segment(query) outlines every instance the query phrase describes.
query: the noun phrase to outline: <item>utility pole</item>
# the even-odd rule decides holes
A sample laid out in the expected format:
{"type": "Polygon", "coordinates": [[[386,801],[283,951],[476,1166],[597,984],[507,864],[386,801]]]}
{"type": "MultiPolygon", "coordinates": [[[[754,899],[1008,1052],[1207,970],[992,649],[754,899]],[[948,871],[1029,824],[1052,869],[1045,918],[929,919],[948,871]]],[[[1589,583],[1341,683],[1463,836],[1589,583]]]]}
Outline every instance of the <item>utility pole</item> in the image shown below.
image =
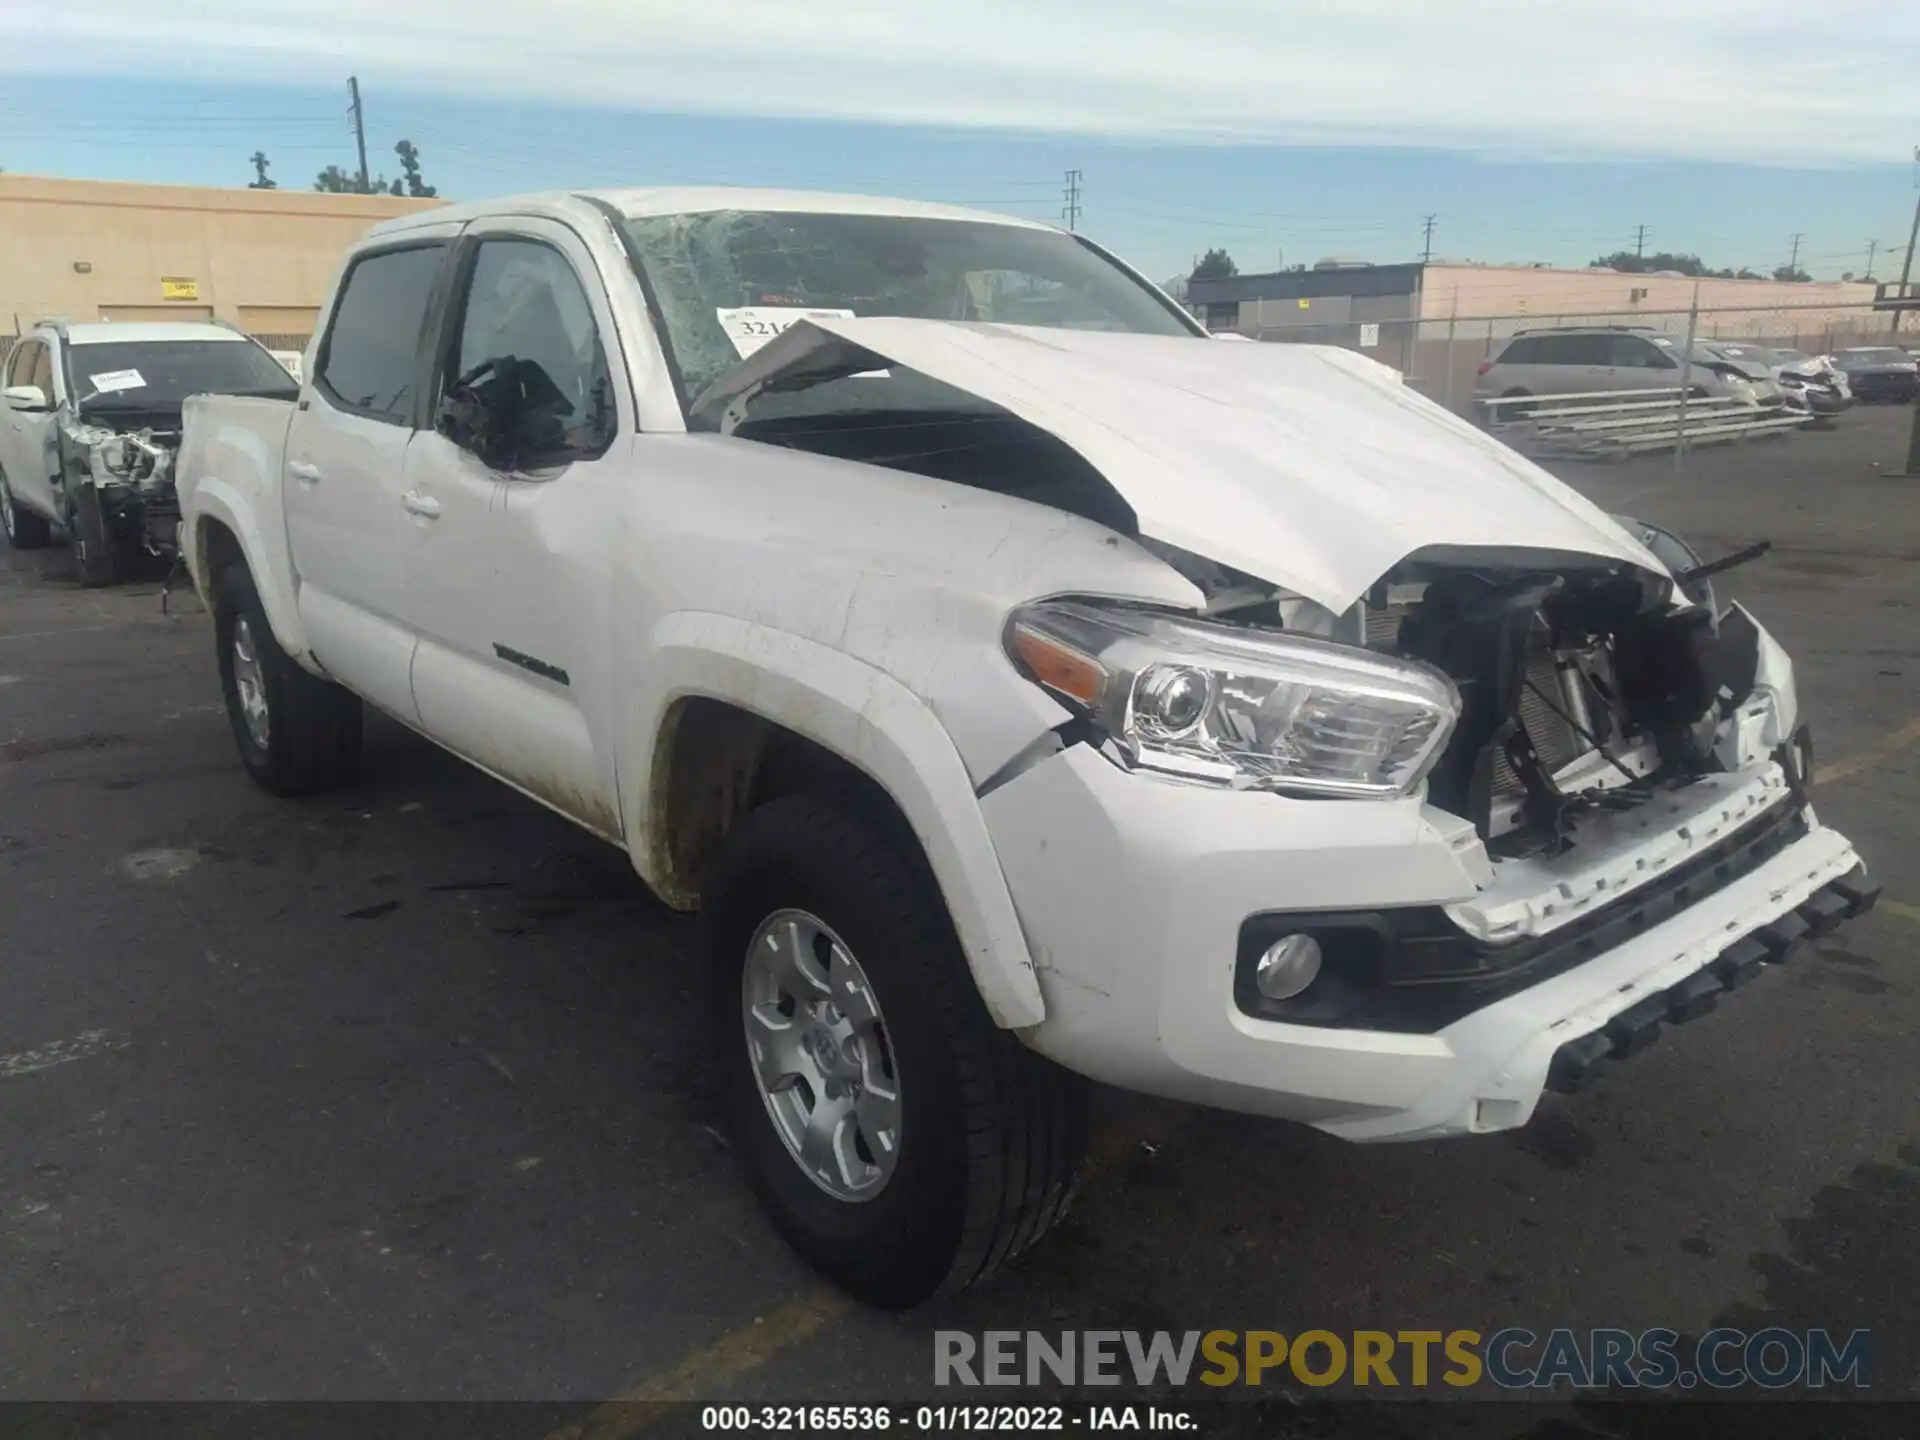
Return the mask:
{"type": "Polygon", "coordinates": [[[1069,230],[1075,230],[1081,210],[1080,202],[1082,171],[1076,168],[1065,171],[1064,201],[1062,214],[1069,230]]]}
{"type": "Polygon", "coordinates": [[[1792,248],[1789,262],[1787,267],[1789,271],[1798,271],[1797,259],[1803,236],[1800,232],[1796,232],[1792,237],[1792,248]]]}
{"type": "Polygon", "coordinates": [[[1437,219],[1437,214],[1429,214],[1424,218],[1423,231],[1423,245],[1422,264],[1431,262],[1433,235],[1437,219]]]}
{"type": "Polygon", "coordinates": [[[1635,253],[1636,259],[1644,257],[1644,247],[1648,226],[1644,222],[1637,227],[1635,253]]]}
{"type": "Polygon", "coordinates": [[[1873,266],[1878,247],[1877,238],[1869,241],[1866,264],[1863,279],[1870,282],[1873,278],[1873,266]]]}
{"type": "Polygon", "coordinates": [[[367,162],[364,115],[357,77],[349,77],[349,88],[351,100],[350,112],[357,141],[360,189],[361,193],[370,193],[371,185],[367,162]]]}
{"type": "MultiPolygon", "coordinates": [[[[1916,242],[1920,242],[1920,197],[1917,196],[1914,219],[1902,268],[1899,298],[1907,296],[1914,262],[1916,242]]],[[[1902,311],[1896,307],[1891,313],[1890,335],[1898,335],[1902,311]]],[[[1915,162],[1920,165],[1920,147],[1915,147],[1915,162]]],[[[1920,429],[1916,429],[1916,443],[1920,445],[1920,429]]],[[[1916,426],[1920,426],[1920,412],[1917,412],[1916,426]]],[[[1916,176],[1916,186],[1920,189],[1920,176],[1916,176]]]]}

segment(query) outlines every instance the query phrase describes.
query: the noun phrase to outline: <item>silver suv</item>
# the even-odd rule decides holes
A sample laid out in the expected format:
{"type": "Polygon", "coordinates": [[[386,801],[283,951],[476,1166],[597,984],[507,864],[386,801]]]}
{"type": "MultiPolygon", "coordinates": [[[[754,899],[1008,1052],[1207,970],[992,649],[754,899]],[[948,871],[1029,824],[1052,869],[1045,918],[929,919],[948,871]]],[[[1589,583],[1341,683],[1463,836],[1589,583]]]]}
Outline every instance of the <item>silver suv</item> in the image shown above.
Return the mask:
{"type": "MultiPolygon", "coordinates": [[[[1641,390],[1676,390],[1687,384],[1695,396],[1740,399],[1767,409],[1785,404],[1781,389],[1764,367],[1744,367],[1697,340],[1687,364],[1685,341],[1650,328],[1594,326],[1517,332],[1492,359],[1480,365],[1474,395],[1477,402],[1500,397],[1599,395],[1641,390]]],[[[1512,419],[1529,407],[1513,404],[1490,406],[1479,407],[1496,420],[1512,419]]]]}

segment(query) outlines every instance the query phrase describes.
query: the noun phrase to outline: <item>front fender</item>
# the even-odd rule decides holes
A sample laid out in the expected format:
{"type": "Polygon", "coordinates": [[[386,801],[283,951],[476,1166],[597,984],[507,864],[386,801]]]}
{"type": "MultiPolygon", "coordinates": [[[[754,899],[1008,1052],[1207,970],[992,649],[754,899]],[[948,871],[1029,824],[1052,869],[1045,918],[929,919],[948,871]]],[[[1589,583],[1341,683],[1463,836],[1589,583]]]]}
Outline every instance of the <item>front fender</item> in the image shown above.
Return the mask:
{"type": "Polygon", "coordinates": [[[724,701],[794,731],[859,768],[889,793],[918,837],[943,896],[979,992],[996,1022],[1007,1029],[1038,1025],[1046,1012],[1029,950],[965,765],[947,732],[927,705],[892,677],[858,660],[787,632],[713,613],[679,612],[665,617],[650,635],[636,682],[646,691],[628,713],[637,750],[622,767],[623,813],[635,818],[643,834],[629,833],[629,849],[642,876],[659,888],[661,859],[648,799],[664,724],[675,703],[694,696],[724,701]]]}

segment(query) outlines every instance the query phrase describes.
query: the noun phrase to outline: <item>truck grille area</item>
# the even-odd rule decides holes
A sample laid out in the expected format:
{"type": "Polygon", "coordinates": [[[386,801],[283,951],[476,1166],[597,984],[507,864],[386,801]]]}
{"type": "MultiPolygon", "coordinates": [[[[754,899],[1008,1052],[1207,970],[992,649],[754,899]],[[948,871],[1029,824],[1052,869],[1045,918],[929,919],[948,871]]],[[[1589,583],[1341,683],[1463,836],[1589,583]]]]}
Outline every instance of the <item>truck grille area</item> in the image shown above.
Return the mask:
{"type": "Polygon", "coordinates": [[[1266,914],[1251,916],[1241,925],[1235,976],[1235,1004],[1250,1017],[1294,1024],[1419,1034],[1434,1033],[1481,1008],[1580,965],[1661,924],[1760,867],[1810,832],[1801,802],[1790,797],[1699,854],[1602,907],[1541,937],[1498,945],[1469,938],[1436,906],[1368,912],[1266,914]],[[1296,933],[1313,935],[1326,959],[1320,976],[1301,995],[1278,1003],[1260,995],[1253,982],[1257,958],[1281,936],[1296,933]]]}

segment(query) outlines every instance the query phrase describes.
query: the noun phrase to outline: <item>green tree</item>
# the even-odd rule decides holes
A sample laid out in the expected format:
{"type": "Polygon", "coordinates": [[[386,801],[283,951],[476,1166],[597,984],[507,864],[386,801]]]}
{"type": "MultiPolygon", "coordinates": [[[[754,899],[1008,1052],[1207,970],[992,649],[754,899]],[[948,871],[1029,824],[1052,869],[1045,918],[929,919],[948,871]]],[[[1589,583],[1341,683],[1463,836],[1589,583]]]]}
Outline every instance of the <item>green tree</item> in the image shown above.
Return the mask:
{"type": "Polygon", "coordinates": [[[1596,267],[1610,268],[1626,273],[1650,273],[1660,271],[1675,271],[1692,276],[1710,276],[1722,273],[1710,270],[1697,255],[1661,251],[1650,255],[1638,255],[1632,252],[1621,251],[1599,257],[1590,263],[1596,267]]]}
{"type": "MultiPolygon", "coordinates": [[[[402,139],[395,145],[395,153],[399,156],[405,185],[404,193],[415,198],[432,198],[437,196],[437,188],[423,183],[418,149],[409,139],[402,139]]],[[[401,181],[395,181],[392,193],[401,194],[401,181]]]]}
{"type": "Polygon", "coordinates": [[[269,161],[263,150],[256,150],[249,160],[256,172],[256,178],[247,188],[257,190],[269,190],[278,188],[277,183],[268,176],[269,161]]]}
{"type": "Polygon", "coordinates": [[[347,172],[337,165],[328,165],[316,178],[314,189],[324,193],[355,194],[402,194],[398,181],[389,183],[383,175],[363,186],[358,175],[347,172]]]}
{"type": "Polygon", "coordinates": [[[1227,279],[1239,274],[1237,266],[1228,253],[1222,247],[1208,250],[1195,265],[1189,279],[1197,281],[1227,279]]]}
{"type": "Polygon", "coordinates": [[[1777,281],[1796,283],[1806,283],[1811,281],[1812,277],[1808,272],[1791,265],[1783,265],[1772,271],[1772,278],[1777,281]]]}

